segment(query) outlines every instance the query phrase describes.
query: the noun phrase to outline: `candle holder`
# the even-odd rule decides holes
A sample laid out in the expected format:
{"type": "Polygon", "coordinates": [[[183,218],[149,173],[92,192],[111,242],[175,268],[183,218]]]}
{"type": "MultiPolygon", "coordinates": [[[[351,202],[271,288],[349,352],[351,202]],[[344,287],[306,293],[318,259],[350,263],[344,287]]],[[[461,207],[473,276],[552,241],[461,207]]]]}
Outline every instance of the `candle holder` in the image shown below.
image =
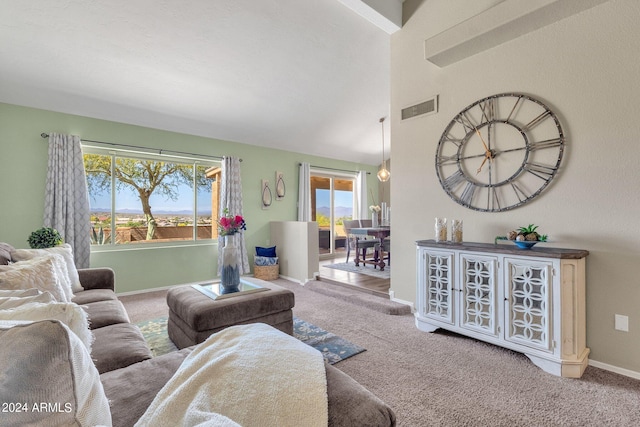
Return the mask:
{"type": "Polygon", "coordinates": [[[446,218],[436,218],[435,221],[435,241],[438,242],[446,242],[447,240],[447,222],[446,218]]]}
{"type": "Polygon", "coordinates": [[[462,220],[454,219],[453,221],[452,219],[451,241],[455,243],[462,243],[463,239],[463,222],[462,220]]]}

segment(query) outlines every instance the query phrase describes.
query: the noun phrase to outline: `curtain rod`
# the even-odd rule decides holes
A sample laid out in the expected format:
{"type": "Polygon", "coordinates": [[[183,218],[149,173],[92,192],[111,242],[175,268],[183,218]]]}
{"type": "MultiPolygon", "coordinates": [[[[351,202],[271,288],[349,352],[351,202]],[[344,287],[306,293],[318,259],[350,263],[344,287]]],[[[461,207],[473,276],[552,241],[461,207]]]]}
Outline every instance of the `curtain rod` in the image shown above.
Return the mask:
{"type": "MultiPolygon", "coordinates": [[[[185,152],[169,150],[159,149],[155,149],[147,147],[131,145],[116,143],[83,139],[82,138],[82,142],[87,142],[107,145],[121,147],[139,149],[151,151],[158,151],[158,154],[171,154],[192,156],[199,157],[205,157],[223,161],[224,157],[218,156],[214,156],[185,152]]],[[[41,137],[45,139],[49,137],[49,134],[42,132],[41,137]]],[[[242,158],[238,160],[242,163],[242,158]]]]}
{"type": "MultiPolygon", "coordinates": [[[[335,168],[327,167],[320,166],[310,165],[311,168],[322,169],[327,170],[331,170],[345,172],[358,173],[359,171],[348,170],[344,169],[335,168]]],[[[367,175],[369,175],[372,173],[370,172],[366,172],[367,175]]],[[[299,166],[303,165],[301,164],[303,163],[299,163],[299,166]]]]}

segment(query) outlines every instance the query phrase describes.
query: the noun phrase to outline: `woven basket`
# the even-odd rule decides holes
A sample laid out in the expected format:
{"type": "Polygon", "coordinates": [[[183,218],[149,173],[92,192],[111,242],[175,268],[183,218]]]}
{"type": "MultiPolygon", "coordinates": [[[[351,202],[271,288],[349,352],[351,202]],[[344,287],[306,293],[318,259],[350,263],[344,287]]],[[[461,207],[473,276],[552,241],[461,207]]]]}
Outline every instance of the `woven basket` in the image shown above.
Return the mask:
{"type": "Polygon", "coordinates": [[[266,266],[262,266],[254,265],[254,277],[263,280],[273,280],[278,279],[279,275],[279,266],[277,263],[276,265],[266,266]]]}

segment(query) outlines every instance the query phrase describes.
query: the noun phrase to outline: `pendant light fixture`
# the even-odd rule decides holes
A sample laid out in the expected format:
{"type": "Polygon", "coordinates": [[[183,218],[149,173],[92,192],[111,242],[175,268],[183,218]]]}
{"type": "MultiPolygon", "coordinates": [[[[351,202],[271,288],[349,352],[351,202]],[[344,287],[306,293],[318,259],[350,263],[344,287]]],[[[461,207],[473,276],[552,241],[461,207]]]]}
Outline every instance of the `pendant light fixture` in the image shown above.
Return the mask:
{"type": "Polygon", "coordinates": [[[382,129],[382,162],[379,170],[377,174],[379,181],[384,182],[388,181],[390,178],[390,173],[386,167],[386,162],[384,154],[384,122],[385,118],[383,117],[379,119],[382,129]]]}

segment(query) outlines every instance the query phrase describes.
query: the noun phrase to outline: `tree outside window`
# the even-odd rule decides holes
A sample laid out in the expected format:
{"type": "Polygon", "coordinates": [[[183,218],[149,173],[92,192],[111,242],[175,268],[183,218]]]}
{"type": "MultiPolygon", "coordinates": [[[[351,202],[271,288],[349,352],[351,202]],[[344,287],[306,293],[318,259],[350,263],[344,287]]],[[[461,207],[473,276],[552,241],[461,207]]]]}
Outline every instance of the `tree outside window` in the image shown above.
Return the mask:
{"type": "Polygon", "coordinates": [[[211,239],[217,235],[215,224],[217,209],[213,209],[212,187],[216,187],[219,174],[211,174],[212,170],[218,169],[214,163],[168,158],[142,158],[90,152],[84,155],[84,160],[91,207],[92,244],[118,244],[203,239],[211,239]]]}

